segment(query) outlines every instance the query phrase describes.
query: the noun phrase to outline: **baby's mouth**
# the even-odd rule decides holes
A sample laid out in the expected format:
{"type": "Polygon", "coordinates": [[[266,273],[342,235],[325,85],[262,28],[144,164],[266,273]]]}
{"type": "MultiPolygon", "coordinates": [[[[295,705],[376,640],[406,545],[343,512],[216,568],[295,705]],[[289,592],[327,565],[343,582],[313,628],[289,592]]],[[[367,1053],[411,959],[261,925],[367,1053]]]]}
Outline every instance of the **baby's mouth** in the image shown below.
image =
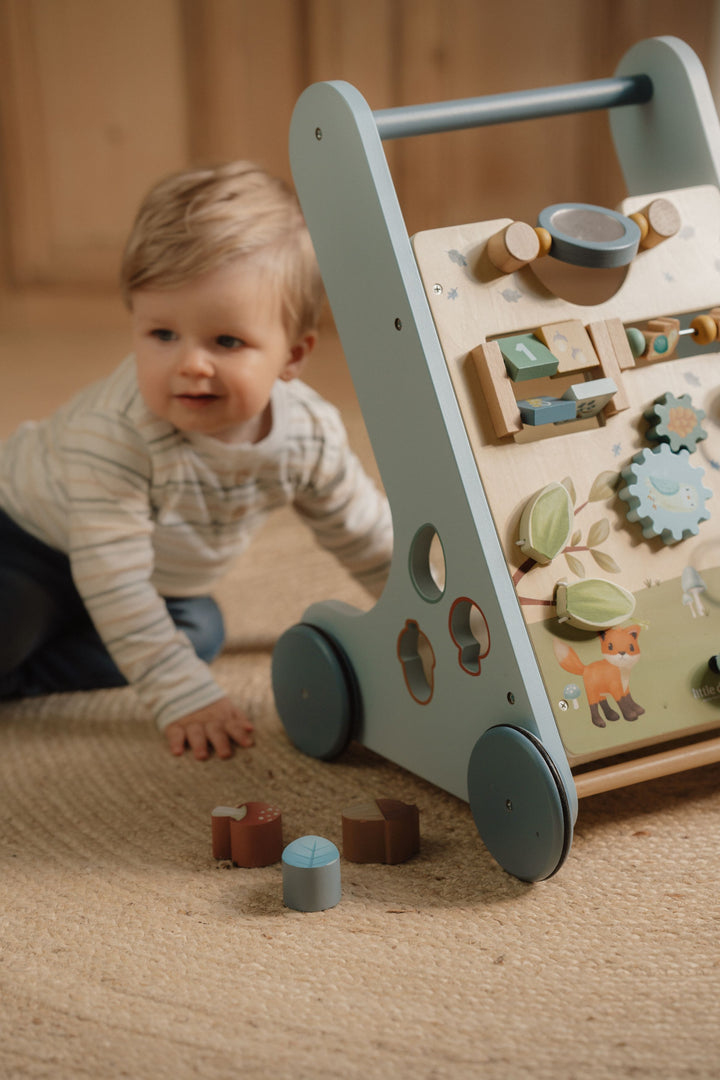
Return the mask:
{"type": "Polygon", "coordinates": [[[218,399],[218,395],[209,393],[192,394],[188,393],[175,394],[176,399],[186,403],[201,403],[214,401],[218,399]]]}

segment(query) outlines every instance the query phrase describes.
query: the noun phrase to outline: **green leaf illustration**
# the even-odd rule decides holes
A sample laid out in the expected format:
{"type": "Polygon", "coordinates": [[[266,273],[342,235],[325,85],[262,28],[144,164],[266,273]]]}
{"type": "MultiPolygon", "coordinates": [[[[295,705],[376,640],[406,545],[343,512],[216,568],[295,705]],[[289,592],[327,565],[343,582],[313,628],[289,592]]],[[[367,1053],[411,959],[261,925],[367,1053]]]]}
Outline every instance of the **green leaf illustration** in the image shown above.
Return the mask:
{"type": "Polygon", "coordinates": [[[581,530],[576,530],[573,534],[570,542],[570,546],[574,547],[580,544],[582,534],[581,530]]]}
{"type": "Polygon", "coordinates": [[[583,563],[573,555],[566,553],[565,557],[569,568],[573,574],[580,578],[584,578],[586,576],[586,572],[583,563]]]}
{"type": "Polygon", "coordinates": [[[600,519],[592,525],[589,531],[586,545],[590,548],[596,547],[609,537],[610,529],[609,522],[605,519],[600,519]]]}
{"type": "Polygon", "coordinates": [[[611,471],[603,471],[598,475],[593,483],[588,497],[588,501],[602,501],[608,499],[613,495],[619,479],[619,474],[611,471]]]}
{"type": "Polygon", "coordinates": [[[598,631],[617,625],[632,615],[635,608],[635,599],[632,593],[618,585],[603,579],[588,579],[572,584],[562,582],[557,585],[555,600],[557,613],[561,622],[567,622],[577,629],[598,631]]]}
{"type": "Polygon", "coordinates": [[[571,500],[573,508],[577,500],[576,491],[573,481],[570,477],[563,478],[562,484],[567,490],[571,500]]]}
{"type": "Polygon", "coordinates": [[[620,573],[620,567],[610,555],[602,551],[592,550],[591,553],[592,556],[600,567],[607,572],[616,573],[620,573]]]}
{"type": "Polygon", "coordinates": [[[518,543],[523,553],[543,565],[549,564],[566,545],[573,525],[573,507],[569,492],[563,484],[551,483],[537,493],[528,501],[520,520],[518,543]]]}

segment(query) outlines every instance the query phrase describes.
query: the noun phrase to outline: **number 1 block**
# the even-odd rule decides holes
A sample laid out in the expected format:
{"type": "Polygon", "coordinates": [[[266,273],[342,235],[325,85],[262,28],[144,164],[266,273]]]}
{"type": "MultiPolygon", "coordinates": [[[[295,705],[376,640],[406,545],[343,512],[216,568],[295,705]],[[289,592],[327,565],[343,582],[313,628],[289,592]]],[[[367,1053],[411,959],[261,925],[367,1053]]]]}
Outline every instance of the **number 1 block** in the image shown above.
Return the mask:
{"type": "Polygon", "coordinates": [[[559,362],[546,346],[531,334],[523,334],[496,339],[500,349],[508,372],[514,382],[526,381],[532,379],[551,376],[557,373],[559,362]]]}

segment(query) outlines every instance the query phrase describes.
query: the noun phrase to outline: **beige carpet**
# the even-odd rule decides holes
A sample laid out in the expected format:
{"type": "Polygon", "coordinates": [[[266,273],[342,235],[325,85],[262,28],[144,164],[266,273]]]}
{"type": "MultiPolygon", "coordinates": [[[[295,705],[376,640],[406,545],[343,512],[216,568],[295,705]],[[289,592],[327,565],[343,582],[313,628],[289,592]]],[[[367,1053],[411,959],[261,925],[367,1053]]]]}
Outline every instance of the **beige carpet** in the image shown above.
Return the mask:
{"type": "Polygon", "coordinates": [[[329,595],[362,602],[359,590],[309,539],[290,515],[277,516],[220,593],[230,622],[230,649],[216,664],[219,677],[257,718],[258,745],[228,762],[173,759],[128,690],[76,695],[0,707],[0,1079],[22,1078],[303,1080],[409,1078],[420,1080],[720,1077],[720,770],[719,766],[588,800],[582,805],[573,851],[557,878],[531,887],[509,878],[486,854],[466,805],[356,746],[333,765],[303,758],[289,746],[273,709],[268,677],[272,641],[313,600],[329,595]],[[421,854],[400,867],[343,864],[343,900],[326,913],[302,914],[283,908],[281,866],[249,871],[218,864],[211,858],[209,816],[214,805],[249,799],[269,800],[282,807],[286,841],[314,832],[341,844],[340,812],[350,802],[380,795],[415,801],[421,810],[421,854]]]}

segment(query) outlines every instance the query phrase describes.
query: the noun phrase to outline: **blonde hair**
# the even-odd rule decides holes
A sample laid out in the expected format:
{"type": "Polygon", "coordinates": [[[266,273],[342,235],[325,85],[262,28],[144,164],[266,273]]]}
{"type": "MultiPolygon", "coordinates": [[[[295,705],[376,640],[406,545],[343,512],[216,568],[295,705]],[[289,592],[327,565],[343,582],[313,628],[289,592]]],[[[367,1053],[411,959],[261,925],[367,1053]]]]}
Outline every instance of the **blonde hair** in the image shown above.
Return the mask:
{"type": "Polygon", "coordinates": [[[182,285],[196,277],[240,259],[251,259],[265,272],[269,271],[277,284],[285,329],[293,339],[316,327],[324,295],[313,247],[297,200],[288,186],[254,163],[241,161],[208,168],[189,170],[168,176],[152,188],[140,206],[126,245],[121,266],[121,288],[128,308],[134,291],[144,287],[167,288],[182,285]]]}

